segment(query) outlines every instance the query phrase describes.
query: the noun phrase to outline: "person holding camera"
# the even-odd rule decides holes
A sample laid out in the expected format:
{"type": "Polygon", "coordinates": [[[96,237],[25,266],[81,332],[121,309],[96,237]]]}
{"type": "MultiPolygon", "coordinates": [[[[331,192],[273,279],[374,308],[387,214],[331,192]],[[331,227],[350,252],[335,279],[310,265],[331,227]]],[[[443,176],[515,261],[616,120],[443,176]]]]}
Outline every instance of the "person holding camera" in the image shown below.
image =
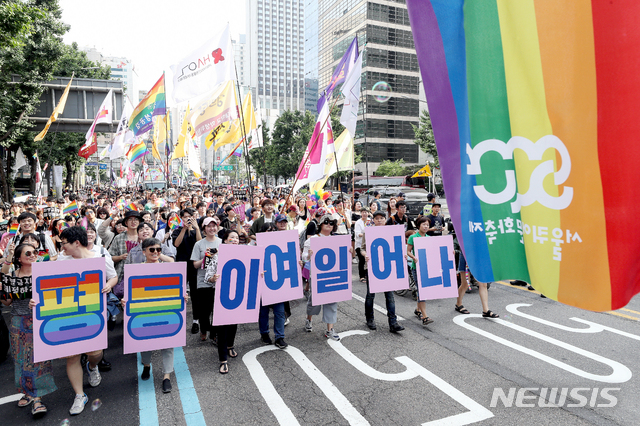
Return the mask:
{"type": "Polygon", "coordinates": [[[176,249],[176,262],[187,262],[187,280],[191,296],[193,312],[193,322],[191,331],[192,335],[198,333],[200,329],[199,325],[200,311],[198,298],[195,297],[197,290],[197,271],[194,267],[193,262],[190,261],[195,244],[202,239],[201,231],[197,224],[195,216],[195,209],[188,207],[180,211],[180,217],[183,225],[176,229],[172,232],[171,239],[176,249]]]}
{"type": "Polygon", "coordinates": [[[218,236],[219,220],[217,217],[205,217],[202,223],[204,234],[204,238],[195,243],[192,251],[191,258],[194,267],[197,271],[197,292],[193,297],[194,301],[197,297],[200,307],[200,335],[201,341],[205,341],[209,331],[209,337],[214,340],[213,330],[210,321],[210,317],[213,310],[214,300],[214,293],[213,284],[205,280],[205,274],[208,266],[213,260],[218,248],[222,241],[218,236]]]}

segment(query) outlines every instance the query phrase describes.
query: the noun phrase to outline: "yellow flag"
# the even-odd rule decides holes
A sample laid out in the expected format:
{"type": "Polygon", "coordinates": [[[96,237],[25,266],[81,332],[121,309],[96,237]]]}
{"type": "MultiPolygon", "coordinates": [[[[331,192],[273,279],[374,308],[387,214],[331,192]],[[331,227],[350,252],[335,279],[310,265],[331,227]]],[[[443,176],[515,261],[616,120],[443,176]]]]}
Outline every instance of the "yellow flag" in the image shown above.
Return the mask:
{"type": "Polygon", "coordinates": [[[412,178],[421,177],[428,177],[432,176],[432,173],[428,164],[426,165],[415,173],[412,177],[412,178]]]}
{"type": "MultiPolygon", "coordinates": [[[[223,123],[232,121],[238,118],[238,114],[235,85],[231,80],[220,86],[212,95],[193,108],[190,121],[198,138],[211,133],[215,129],[223,123]]],[[[211,147],[210,143],[207,148],[211,147]]]]}
{"type": "Polygon", "coordinates": [[[311,184],[310,189],[311,192],[323,189],[326,182],[330,176],[337,172],[338,168],[340,171],[352,170],[354,161],[354,143],[353,138],[348,130],[345,127],[345,129],[338,138],[334,141],[335,153],[328,154],[325,166],[323,178],[311,184]],[[336,165],[336,161],[334,156],[337,156],[338,167],[336,165]]]}
{"type": "MultiPolygon", "coordinates": [[[[214,149],[216,150],[225,145],[232,143],[236,143],[242,139],[243,135],[241,123],[242,123],[239,118],[232,122],[226,132],[220,131],[216,140],[214,149]]],[[[244,135],[248,136],[252,130],[256,128],[256,119],[253,107],[250,93],[247,93],[243,101],[243,115],[245,131],[244,130],[244,135]]]]}
{"type": "Polygon", "coordinates": [[[184,118],[182,124],[181,131],[179,135],[177,144],[175,148],[171,160],[184,157],[188,154],[188,148],[187,143],[192,137],[193,129],[192,131],[192,126],[188,118],[190,114],[190,108],[188,104],[187,107],[184,118]]]}
{"type": "Polygon", "coordinates": [[[57,120],[59,114],[62,114],[64,110],[68,96],[71,84],[73,80],[73,75],[63,93],[58,103],[54,109],[52,114],[46,124],[44,128],[34,139],[35,142],[42,140],[46,135],[51,124],[57,120]]]}
{"type": "Polygon", "coordinates": [[[162,161],[158,147],[161,143],[165,142],[168,143],[167,139],[166,124],[166,115],[164,116],[157,116],[153,118],[154,122],[154,129],[152,145],[152,151],[153,157],[161,161],[162,161]]]}

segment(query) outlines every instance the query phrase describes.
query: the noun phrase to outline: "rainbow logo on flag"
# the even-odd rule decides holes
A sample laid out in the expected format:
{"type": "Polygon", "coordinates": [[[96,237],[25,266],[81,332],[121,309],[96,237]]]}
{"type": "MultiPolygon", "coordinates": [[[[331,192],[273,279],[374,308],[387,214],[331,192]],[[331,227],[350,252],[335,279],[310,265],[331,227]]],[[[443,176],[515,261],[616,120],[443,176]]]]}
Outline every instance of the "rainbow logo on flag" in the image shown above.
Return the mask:
{"type": "Polygon", "coordinates": [[[129,129],[133,131],[135,136],[141,135],[151,130],[153,126],[152,117],[166,114],[166,100],[164,74],[155,84],[152,88],[136,107],[131,115],[129,129]]]}
{"type": "Polygon", "coordinates": [[[640,196],[640,175],[637,170],[640,147],[637,142],[640,124],[635,113],[640,105],[640,80],[637,76],[640,59],[640,2],[569,1],[551,2],[534,1],[406,0],[440,160],[449,211],[471,272],[482,282],[521,278],[549,298],[584,309],[606,311],[621,308],[640,290],[640,229],[636,224],[637,201],[640,196]]]}
{"type": "Polygon", "coordinates": [[[63,214],[69,214],[75,211],[78,211],[78,206],[76,201],[75,200],[72,202],[63,209],[63,214]]]}
{"type": "Polygon", "coordinates": [[[8,230],[8,234],[12,237],[16,235],[19,229],[20,225],[19,223],[15,223],[11,225],[8,230]]]}
{"type": "Polygon", "coordinates": [[[180,218],[174,215],[169,221],[168,224],[170,230],[174,230],[182,226],[183,226],[183,224],[180,218]]]}
{"type": "Polygon", "coordinates": [[[146,145],[144,141],[140,141],[138,144],[132,145],[126,155],[130,162],[130,163],[134,163],[137,159],[142,158],[147,153],[147,149],[146,145]]]}

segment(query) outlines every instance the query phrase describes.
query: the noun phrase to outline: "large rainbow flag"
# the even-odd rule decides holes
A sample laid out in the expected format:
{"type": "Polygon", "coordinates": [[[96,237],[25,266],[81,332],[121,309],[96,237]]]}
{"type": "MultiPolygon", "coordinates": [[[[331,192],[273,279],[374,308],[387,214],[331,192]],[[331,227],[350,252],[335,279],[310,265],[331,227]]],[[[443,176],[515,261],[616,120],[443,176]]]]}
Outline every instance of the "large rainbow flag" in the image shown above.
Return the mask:
{"type": "Polygon", "coordinates": [[[633,0],[608,1],[496,0],[406,0],[435,135],[449,209],[471,271],[481,281],[523,279],[545,295],[560,302],[590,310],[603,311],[623,307],[640,289],[640,229],[636,222],[640,185],[639,161],[640,49],[640,2],[633,0]]]}
{"type": "Polygon", "coordinates": [[[138,159],[143,157],[148,152],[145,141],[140,141],[138,144],[132,145],[126,155],[130,162],[130,164],[134,163],[138,159]]]}
{"type": "Polygon", "coordinates": [[[151,130],[153,126],[152,116],[166,115],[166,99],[164,73],[147,94],[140,102],[134,110],[129,121],[129,129],[133,131],[135,136],[141,135],[151,130]]]}

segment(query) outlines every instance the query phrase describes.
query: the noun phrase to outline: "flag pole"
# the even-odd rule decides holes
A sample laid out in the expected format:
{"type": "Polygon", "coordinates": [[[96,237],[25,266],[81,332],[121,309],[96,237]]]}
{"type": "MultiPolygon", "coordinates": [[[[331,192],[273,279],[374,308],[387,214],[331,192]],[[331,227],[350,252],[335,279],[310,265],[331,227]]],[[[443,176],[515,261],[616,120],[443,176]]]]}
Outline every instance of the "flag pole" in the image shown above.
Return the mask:
{"type": "Polygon", "coordinates": [[[168,150],[169,144],[169,133],[168,129],[169,115],[169,110],[166,105],[166,86],[165,73],[163,70],[163,87],[165,87],[165,153],[166,161],[165,172],[166,174],[165,189],[169,189],[169,154],[168,150]]]}
{"type": "MultiPolygon", "coordinates": [[[[322,124],[313,142],[310,150],[306,154],[301,164],[302,166],[306,163],[318,140],[320,135],[325,127],[327,120],[329,120],[331,116],[331,113],[336,104],[338,99],[337,100],[337,96],[331,107],[327,118],[322,124]]],[[[287,196],[284,206],[282,207],[283,211],[289,201],[293,193],[293,189],[299,178],[299,173],[296,174],[294,181],[291,187],[291,190],[287,196]]],[[[278,213],[282,213],[282,209],[281,211],[278,213]]]]}
{"type": "Polygon", "coordinates": [[[253,200],[253,188],[251,176],[251,171],[248,159],[248,150],[246,134],[244,119],[244,111],[243,109],[239,83],[238,78],[237,67],[234,61],[234,66],[236,77],[237,96],[240,106],[240,114],[241,130],[243,141],[245,159],[245,163],[247,170],[247,180],[249,181],[250,189],[251,200],[253,200]]]}

